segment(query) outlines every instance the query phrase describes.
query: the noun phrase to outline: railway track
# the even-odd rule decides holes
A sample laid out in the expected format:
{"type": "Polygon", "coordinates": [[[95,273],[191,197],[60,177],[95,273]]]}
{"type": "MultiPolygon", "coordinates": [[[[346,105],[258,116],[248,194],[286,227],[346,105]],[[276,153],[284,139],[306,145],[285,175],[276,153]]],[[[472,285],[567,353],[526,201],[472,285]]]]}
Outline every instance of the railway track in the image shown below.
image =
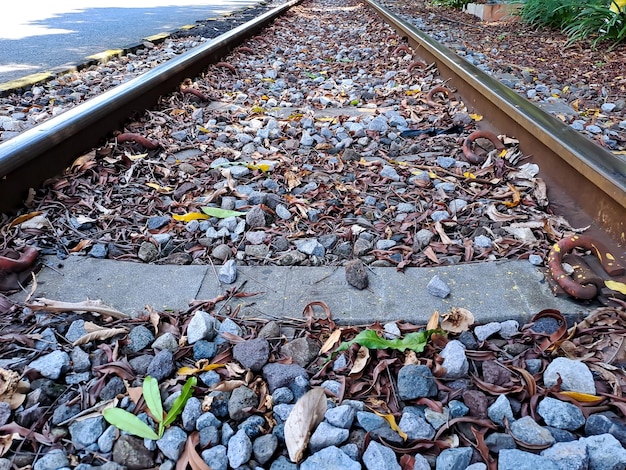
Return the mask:
{"type": "MultiPolygon", "coordinates": [[[[4,212],[16,208],[26,197],[28,188],[36,188],[46,179],[58,175],[72,164],[77,168],[76,159],[95,147],[100,148],[95,153],[98,159],[111,157],[111,151],[126,155],[130,160],[124,162],[126,176],[116,179],[116,185],[133,174],[135,158],[146,156],[164,158],[195,148],[212,157],[225,156],[231,159],[224,167],[229,169],[228,183],[211,180],[202,181],[200,186],[212,184],[217,190],[211,194],[204,194],[204,201],[216,205],[224,195],[229,200],[234,196],[245,200],[246,196],[236,191],[236,184],[241,184],[242,180],[232,178],[231,173],[243,166],[254,173],[252,179],[267,176],[265,165],[272,169],[276,163],[283,174],[274,178],[286,185],[276,197],[289,211],[282,220],[275,212],[277,202],[270,208],[271,216],[278,222],[285,222],[277,229],[291,241],[316,235],[329,235],[328,227],[316,233],[320,225],[305,227],[293,221],[299,217],[317,223],[308,212],[312,208],[323,215],[333,211],[345,221],[344,228],[349,232],[351,220],[360,231],[371,227],[374,233],[372,242],[388,239],[394,241],[395,245],[382,243],[377,244],[370,262],[375,259],[382,263],[391,263],[400,266],[426,265],[430,262],[441,263],[512,257],[527,257],[535,251],[547,262],[549,249],[552,243],[563,237],[576,233],[578,227],[589,227],[585,233],[606,245],[608,250],[616,256],[618,262],[624,262],[626,187],[626,173],[624,163],[536,107],[478,69],[459,58],[386,8],[370,1],[367,6],[392,27],[395,33],[388,32],[381,45],[390,73],[381,79],[387,80],[386,87],[371,87],[375,94],[369,97],[371,103],[376,95],[387,95],[390,106],[368,106],[368,100],[353,94],[350,100],[335,96],[327,99],[316,96],[313,100],[309,97],[303,102],[283,102],[260,95],[256,97],[258,104],[238,100],[249,83],[275,83],[276,75],[257,77],[249,75],[241,81],[237,77],[245,75],[245,68],[257,62],[247,57],[265,53],[264,48],[271,46],[258,33],[299,2],[291,1],[214,40],[106,93],[0,145],[0,175],[4,178],[0,190],[0,199],[4,212]],[[320,183],[328,182],[329,174],[337,171],[336,165],[340,166],[354,158],[353,148],[377,168],[389,166],[405,171],[406,179],[418,172],[430,172],[431,181],[421,184],[428,186],[446,182],[466,187],[460,192],[471,197],[466,201],[473,212],[462,218],[463,208],[457,214],[450,210],[449,202],[454,199],[454,193],[438,189],[441,199],[435,196],[422,208],[428,215],[441,209],[448,209],[442,223],[428,219],[430,231],[440,238],[439,245],[435,245],[435,251],[424,252],[416,257],[411,253],[416,251],[416,230],[409,234],[402,222],[407,213],[395,214],[395,219],[383,216],[374,211],[361,211],[341,210],[322,204],[306,207],[301,189],[310,174],[316,175],[317,165],[307,166],[306,158],[293,160],[291,167],[283,161],[266,161],[265,157],[286,152],[321,155],[327,159],[337,155],[343,156],[334,160],[332,171],[324,173],[318,181],[309,177],[310,188],[323,199],[324,195],[319,189],[320,183]],[[120,133],[124,126],[130,130],[146,120],[144,109],[152,109],[158,102],[161,107],[157,114],[163,115],[163,109],[179,108],[174,111],[186,116],[194,108],[203,108],[206,114],[232,123],[238,118],[246,125],[255,120],[277,119],[285,133],[277,138],[273,146],[271,130],[265,138],[265,144],[250,152],[242,151],[243,142],[231,147],[221,144],[219,133],[225,129],[221,125],[208,130],[201,125],[196,126],[196,142],[189,139],[181,143],[168,137],[168,144],[146,135],[144,140],[130,132],[124,132],[112,141],[110,137],[112,132],[120,133]],[[493,156],[484,164],[485,154],[474,160],[461,156],[461,143],[465,138],[466,146],[473,147],[467,137],[475,128],[513,137],[519,141],[519,145],[509,145],[509,156],[515,157],[520,150],[524,163],[538,163],[541,179],[547,183],[550,206],[544,207],[544,202],[531,197],[534,175],[518,187],[502,178],[504,169],[494,169],[494,163],[498,163],[498,157],[493,156]],[[301,139],[316,131],[315,121],[336,124],[363,121],[369,126],[354,132],[347,132],[343,141],[335,136],[327,136],[325,142],[320,138],[305,145],[293,145],[294,138],[301,139]],[[468,245],[467,239],[475,236],[482,221],[489,221],[498,229],[512,221],[517,226],[499,238],[491,233],[492,238],[499,240],[500,250],[484,250],[468,245]],[[409,149],[416,135],[420,140],[424,135],[431,139],[427,142],[443,155],[449,152],[460,162],[450,170],[431,164],[434,153],[425,152],[424,144],[416,154],[409,149]],[[401,124],[395,127],[394,142],[369,123],[373,115],[400,113],[401,124]],[[480,208],[482,218],[473,216],[477,196],[489,191],[500,192],[494,200],[480,208]],[[559,220],[546,233],[542,228],[553,213],[565,217],[566,222],[563,226],[559,220]],[[314,119],[312,129],[295,129],[289,122],[300,123],[307,118],[314,119]],[[525,204],[540,210],[532,215],[514,213],[525,204]],[[389,84],[395,77],[399,77],[400,99],[393,95],[396,91],[389,84]],[[223,83],[239,88],[224,94],[223,83]],[[449,132],[452,137],[442,142],[437,134],[449,132]],[[504,185],[504,192],[488,180],[493,178],[504,185]],[[363,143],[352,145],[358,138],[356,132],[363,132],[363,143]],[[207,138],[221,145],[206,146],[207,138]],[[511,208],[505,215],[495,208],[511,208]],[[457,237],[448,237],[445,231],[456,233],[457,237]],[[427,96],[428,89],[441,92],[427,96]],[[426,120],[418,115],[421,111],[428,116],[426,120]],[[143,113],[145,117],[132,120],[143,113]],[[263,160],[261,166],[256,165],[258,160],[263,160]],[[207,73],[207,64],[213,64],[207,73]],[[536,232],[541,233],[537,242],[536,232]],[[283,145],[286,140],[291,147],[283,145]],[[466,116],[481,116],[470,119],[466,116]],[[513,202],[504,200],[513,197],[513,202]],[[394,219],[396,226],[390,225],[394,219]],[[400,226],[406,231],[401,233],[400,226]],[[385,233],[385,224],[389,233],[385,233]]],[[[289,81],[284,86],[289,87],[291,83],[308,88],[329,82],[330,77],[324,69],[325,61],[316,61],[320,74],[308,65],[304,72],[306,84],[302,79],[289,81]]],[[[87,246],[98,243],[98,236],[113,232],[112,224],[103,221],[99,231],[82,233],[61,250],[75,250],[81,239],[88,239],[87,246]]],[[[66,226],[73,219],[87,217],[98,226],[98,211],[107,216],[109,209],[103,209],[101,200],[98,207],[90,203],[91,212],[79,209],[71,213],[66,210],[66,226]]],[[[123,241],[124,248],[116,253],[122,259],[137,259],[137,248],[126,235],[115,237],[113,241],[123,241]]],[[[176,187],[158,182],[143,181],[155,190],[155,198],[162,194],[177,194],[177,199],[186,198],[185,191],[176,193],[176,187]]],[[[179,249],[185,249],[193,254],[193,259],[202,260],[209,256],[210,250],[205,246],[206,253],[202,256],[198,255],[201,245],[194,245],[188,240],[177,240],[179,249]]],[[[401,186],[401,194],[385,208],[387,213],[399,203],[410,203],[413,196],[419,198],[421,192],[414,193],[401,186]]],[[[342,58],[325,59],[326,63],[337,62],[340,66],[331,72],[339,75],[356,61],[344,54],[342,58]]],[[[180,204],[177,215],[190,222],[189,213],[197,214],[199,204],[191,204],[188,212],[180,204]]],[[[52,182],[50,193],[38,200],[38,206],[30,206],[41,211],[49,207],[45,203],[56,191],[52,182]]],[[[417,227],[424,218],[418,215],[419,208],[409,208],[409,220],[417,220],[413,227],[417,227]]],[[[377,179],[375,186],[381,183],[397,184],[396,173],[390,178],[377,179]]],[[[265,262],[263,253],[248,257],[251,263],[265,262]]],[[[72,174],[71,170],[61,181],[59,188],[68,187],[72,174]]],[[[152,214],[141,214],[139,225],[145,224],[152,214]]],[[[330,263],[342,262],[342,254],[330,257],[330,263]]],[[[339,238],[356,237],[359,232],[348,233],[344,231],[339,238]]],[[[541,188],[534,187],[535,197],[545,198],[541,188]]],[[[326,92],[322,85],[315,93],[320,95],[337,92],[333,90],[326,92]]],[[[144,238],[148,239],[157,230],[144,230],[144,238]]],[[[515,171],[514,161],[505,163],[508,171],[515,171]]],[[[55,250],[53,240],[44,247],[50,252],[55,250]]],[[[337,191],[333,190],[326,194],[345,195],[345,189],[337,191]]],[[[235,252],[244,242],[236,240],[233,244],[235,252]]],[[[248,141],[244,134],[250,134],[250,129],[245,129],[240,138],[248,141]]],[[[359,189],[351,188],[347,193],[358,194],[359,189]]],[[[350,95],[349,86],[339,94],[350,95]]],[[[274,68],[279,71],[283,65],[278,57],[279,65],[274,68]]],[[[82,230],[81,226],[74,225],[74,232],[82,230]]],[[[359,197],[364,198],[368,191],[361,191],[359,197]]],[[[320,263],[319,258],[304,262],[320,263]]],[[[167,125],[167,119],[160,118],[163,126],[167,125]]],[[[161,207],[160,214],[170,212],[161,207]]],[[[267,233],[276,229],[276,222],[267,233]]],[[[86,168],[91,168],[93,163],[86,163],[86,168]]],[[[283,251],[294,247],[283,246],[283,251]]],[[[97,189],[98,195],[106,189],[97,189]]],[[[192,190],[199,195],[198,187],[192,190]]],[[[187,180],[190,189],[194,185],[187,180]]],[[[236,207],[242,207],[241,200],[236,207]]],[[[303,262],[299,257],[295,262],[303,262]]],[[[163,204],[161,199],[156,205],[163,204]]],[[[492,138],[495,143],[502,144],[492,138]]]]}

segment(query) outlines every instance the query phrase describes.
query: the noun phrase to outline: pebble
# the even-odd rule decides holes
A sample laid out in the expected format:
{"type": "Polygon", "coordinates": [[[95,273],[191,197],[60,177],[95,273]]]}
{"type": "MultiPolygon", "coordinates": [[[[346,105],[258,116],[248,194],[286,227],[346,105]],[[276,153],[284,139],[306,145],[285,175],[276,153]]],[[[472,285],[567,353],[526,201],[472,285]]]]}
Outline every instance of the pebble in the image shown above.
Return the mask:
{"type": "Polygon", "coordinates": [[[372,440],[367,447],[363,455],[363,463],[368,470],[399,470],[401,469],[394,451],[388,447],[386,447],[379,443],[372,440]]]}
{"type": "MultiPolygon", "coordinates": [[[[345,470],[361,470],[361,466],[358,462],[353,460],[344,452],[335,446],[331,446],[320,450],[304,460],[300,465],[300,470],[319,470],[322,468],[328,468],[329,463],[332,462],[333,468],[345,470]]],[[[272,467],[270,470],[277,470],[272,467]]]]}
{"type": "Polygon", "coordinates": [[[29,366],[30,368],[38,371],[45,378],[56,380],[68,371],[70,367],[70,357],[66,352],[58,350],[42,356],[31,362],[29,366]]]}
{"type": "Polygon", "coordinates": [[[201,452],[201,456],[204,462],[213,470],[227,470],[228,466],[227,448],[223,445],[217,445],[201,452]]]}
{"type": "Polygon", "coordinates": [[[595,383],[591,372],[587,365],[583,362],[562,357],[557,357],[546,368],[543,375],[544,383],[546,387],[550,388],[556,385],[561,380],[561,390],[566,391],[575,391],[595,395],[596,391],[595,383]]]}
{"type": "Polygon", "coordinates": [[[444,378],[449,379],[464,377],[467,373],[469,369],[469,363],[465,354],[465,347],[459,340],[450,340],[439,354],[444,359],[442,366],[445,370],[444,378]]]}
{"type": "Polygon", "coordinates": [[[491,322],[484,325],[479,325],[474,329],[474,333],[478,341],[482,342],[484,341],[493,335],[499,332],[501,328],[501,324],[497,322],[491,322]]]}
{"type": "Polygon", "coordinates": [[[215,338],[217,329],[219,328],[218,321],[211,315],[201,310],[195,312],[187,328],[187,340],[189,344],[193,344],[198,341],[203,339],[209,341],[215,338]]]}
{"type": "Polygon", "coordinates": [[[187,433],[179,427],[175,426],[171,426],[165,430],[162,438],[156,441],[157,446],[162,453],[168,458],[174,461],[177,461],[185,445],[187,438],[187,433]]]}
{"type": "Polygon", "coordinates": [[[334,426],[323,420],[317,427],[310,438],[309,445],[310,450],[314,453],[324,448],[331,446],[338,446],[344,443],[349,438],[349,430],[334,426]]]}
{"type": "Polygon", "coordinates": [[[225,284],[232,284],[236,281],[237,277],[237,267],[235,259],[230,259],[223,264],[220,268],[218,272],[218,277],[219,281],[225,284]]]}
{"type": "Polygon", "coordinates": [[[437,391],[437,387],[431,371],[428,367],[420,365],[411,365],[402,366],[399,372],[397,380],[398,396],[403,400],[411,400],[424,397],[430,397],[436,395],[437,391]]]}
{"type": "Polygon", "coordinates": [[[269,359],[270,349],[270,344],[266,339],[261,338],[254,339],[235,344],[233,348],[233,356],[242,366],[255,372],[260,371],[267,363],[269,359]]]}
{"type": "Polygon", "coordinates": [[[229,465],[233,468],[238,468],[250,460],[252,454],[253,446],[251,441],[247,434],[243,430],[239,430],[232,436],[228,442],[227,450],[227,454],[229,465]]]}
{"type": "Polygon", "coordinates": [[[430,295],[441,298],[446,298],[451,292],[449,288],[443,280],[437,275],[434,275],[431,279],[427,285],[427,290],[430,295]]]}
{"type": "Polygon", "coordinates": [[[546,425],[562,429],[573,431],[585,425],[585,418],[580,408],[570,403],[563,402],[559,400],[549,397],[545,397],[539,404],[537,408],[537,412],[543,419],[546,425]]]}

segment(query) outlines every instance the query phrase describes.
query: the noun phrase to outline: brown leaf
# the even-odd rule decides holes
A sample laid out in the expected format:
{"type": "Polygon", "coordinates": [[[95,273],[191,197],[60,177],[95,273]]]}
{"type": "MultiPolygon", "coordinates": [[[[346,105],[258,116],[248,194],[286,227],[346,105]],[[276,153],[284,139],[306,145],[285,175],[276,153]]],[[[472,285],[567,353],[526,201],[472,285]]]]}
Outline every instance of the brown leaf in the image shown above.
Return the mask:
{"type": "MultiPolygon", "coordinates": [[[[127,329],[123,327],[117,328],[100,328],[93,331],[82,336],[72,343],[74,347],[75,346],[88,343],[94,341],[100,340],[104,340],[122,334],[128,333],[127,329]]],[[[88,321],[85,325],[86,329],[88,321]]]]}
{"type": "Polygon", "coordinates": [[[334,346],[341,338],[342,329],[340,328],[333,331],[333,332],[327,339],[320,350],[320,354],[324,354],[332,349],[333,349],[334,346]]]}
{"type": "Polygon", "coordinates": [[[0,401],[9,403],[11,409],[17,409],[24,401],[27,395],[20,393],[20,376],[17,372],[0,368],[0,401]]]}
{"type": "Polygon", "coordinates": [[[426,329],[428,331],[437,329],[439,325],[439,313],[438,311],[434,311],[431,315],[427,324],[426,329]]]}
{"type": "Polygon", "coordinates": [[[361,346],[357,354],[356,360],[354,362],[352,369],[350,370],[349,375],[355,375],[362,371],[367,365],[369,361],[370,356],[370,352],[368,348],[364,346],[361,346]]]}
{"type": "Polygon", "coordinates": [[[312,389],[299,399],[296,403],[285,423],[284,434],[285,432],[285,441],[291,461],[295,463],[300,461],[304,452],[308,445],[310,436],[313,431],[323,419],[327,409],[326,397],[323,388],[317,387],[312,389]]]}
{"type": "Polygon", "coordinates": [[[453,307],[450,311],[443,315],[443,319],[441,323],[441,328],[446,331],[454,333],[460,333],[468,330],[470,325],[474,324],[474,318],[473,313],[464,308],[453,307]]]}
{"type": "Polygon", "coordinates": [[[15,437],[15,434],[9,434],[5,435],[0,435],[0,457],[3,457],[10,449],[12,444],[15,437]]]}
{"type": "Polygon", "coordinates": [[[199,432],[194,432],[188,436],[185,447],[176,464],[176,470],[186,470],[188,464],[192,470],[212,470],[203,460],[196,450],[196,446],[199,444],[199,432]]]}
{"type": "Polygon", "coordinates": [[[152,308],[148,305],[149,306],[146,306],[147,311],[148,309],[150,322],[154,329],[155,336],[157,336],[159,332],[160,316],[159,312],[158,312],[152,308]]]}

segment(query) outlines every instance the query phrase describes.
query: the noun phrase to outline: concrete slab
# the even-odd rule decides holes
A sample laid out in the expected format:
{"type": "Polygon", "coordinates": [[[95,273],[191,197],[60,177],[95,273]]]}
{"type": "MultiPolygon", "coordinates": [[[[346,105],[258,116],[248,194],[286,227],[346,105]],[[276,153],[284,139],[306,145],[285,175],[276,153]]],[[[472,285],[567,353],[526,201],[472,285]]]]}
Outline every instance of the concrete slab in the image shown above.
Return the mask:
{"type": "MultiPolygon", "coordinates": [[[[205,266],[152,265],[72,256],[61,263],[50,256],[37,277],[37,288],[33,296],[65,301],[101,300],[106,304],[128,314],[139,313],[148,305],[158,310],[186,310],[192,300],[210,300],[229,292],[243,292],[256,295],[231,299],[217,304],[217,309],[225,313],[224,308],[239,309],[239,316],[271,319],[288,317],[301,319],[304,308],[311,302],[320,301],[328,305],[335,321],[344,324],[370,324],[375,321],[403,320],[424,324],[435,310],[444,313],[454,307],[463,307],[472,311],[479,323],[515,319],[525,324],[537,312],[549,308],[577,317],[586,315],[592,308],[571,299],[553,296],[541,270],[526,261],[506,261],[427,268],[409,268],[403,274],[392,268],[372,268],[369,272],[369,287],[361,292],[347,284],[343,267],[323,267],[239,266],[237,282],[227,286],[217,280],[217,267],[205,266]],[[437,274],[450,288],[451,294],[444,299],[428,294],[427,284],[437,274]]],[[[23,301],[25,293],[13,295],[14,300],[23,301]]]]}

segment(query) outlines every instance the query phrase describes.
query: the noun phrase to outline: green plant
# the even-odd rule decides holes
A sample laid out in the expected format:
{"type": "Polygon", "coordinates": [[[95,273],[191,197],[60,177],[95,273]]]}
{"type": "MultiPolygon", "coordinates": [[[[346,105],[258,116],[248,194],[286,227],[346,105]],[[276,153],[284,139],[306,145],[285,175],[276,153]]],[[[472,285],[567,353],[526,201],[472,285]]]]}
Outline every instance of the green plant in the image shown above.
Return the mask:
{"type": "Polygon", "coordinates": [[[166,427],[170,425],[182,412],[186,403],[193,393],[192,387],[196,385],[197,381],[196,377],[189,377],[184,386],[180,395],[177,397],[168,413],[164,414],[160,393],[157,380],[150,376],[146,376],[143,383],[142,390],[143,396],[147,406],[153,418],[158,424],[158,432],[155,431],[135,415],[129,412],[119,408],[109,408],[103,411],[103,415],[106,421],[120,429],[136,436],[153,440],[157,440],[162,437],[166,427]]]}
{"type": "Polygon", "coordinates": [[[473,0],[433,0],[433,4],[438,6],[449,7],[457,9],[462,9],[468,4],[473,2],[473,0]]]}
{"type": "Polygon", "coordinates": [[[570,43],[581,40],[591,40],[592,47],[596,47],[599,42],[607,41],[612,43],[611,48],[626,39],[626,10],[620,9],[612,10],[610,6],[604,5],[590,4],[579,13],[564,29],[564,33],[568,35],[570,43]]]}
{"type": "Polygon", "coordinates": [[[536,27],[546,27],[560,29],[569,23],[588,2],[585,0],[526,0],[518,14],[522,21],[536,27]]]}

